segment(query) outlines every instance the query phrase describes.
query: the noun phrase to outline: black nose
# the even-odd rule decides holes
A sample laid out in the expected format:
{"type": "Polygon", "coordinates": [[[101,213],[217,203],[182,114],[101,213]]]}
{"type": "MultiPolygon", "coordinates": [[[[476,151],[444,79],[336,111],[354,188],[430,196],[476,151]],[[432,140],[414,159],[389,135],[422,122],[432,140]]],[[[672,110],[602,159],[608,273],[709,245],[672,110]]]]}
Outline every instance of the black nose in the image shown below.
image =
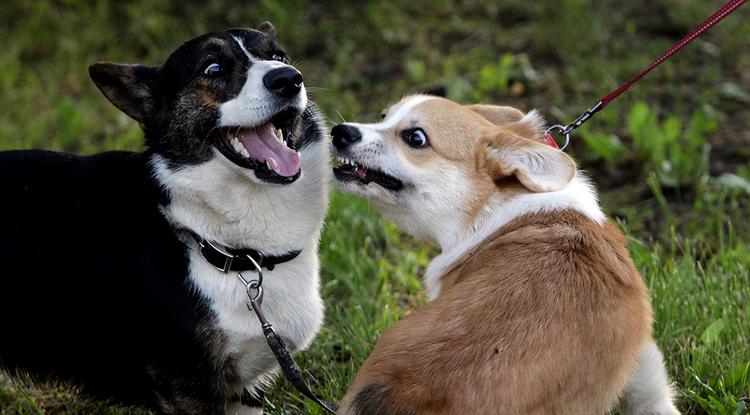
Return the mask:
{"type": "Polygon", "coordinates": [[[303,78],[301,73],[295,69],[289,66],[285,67],[274,69],[265,74],[262,81],[268,90],[283,97],[290,98],[295,96],[300,92],[303,82],[303,78]]]}
{"type": "Polygon", "coordinates": [[[361,138],[361,134],[358,128],[349,125],[343,124],[339,124],[334,126],[331,131],[332,141],[335,147],[339,149],[342,149],[360,140],[361,138]]]}

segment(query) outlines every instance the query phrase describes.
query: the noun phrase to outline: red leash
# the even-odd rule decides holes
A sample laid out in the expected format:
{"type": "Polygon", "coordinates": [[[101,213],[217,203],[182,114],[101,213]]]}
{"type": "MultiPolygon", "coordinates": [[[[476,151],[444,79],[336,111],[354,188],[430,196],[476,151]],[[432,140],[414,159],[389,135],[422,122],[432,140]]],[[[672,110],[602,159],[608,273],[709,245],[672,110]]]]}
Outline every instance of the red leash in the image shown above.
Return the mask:
{"type": "Polygon", "coordinates": [[[555,148],[559,148],[556,142],[551,135],[551,131],[557,131],[560,135],[565,137],[565,142],[561,150],[565,150],[570,141],[570,136],[571,132],[593,117],[593,115],[602,109],[626,91],[638,81],[655,68],[678,52],[690,43],[744,4],[748,0],[730,0],[715,13],[697,27],[690,33],[675,44],[666,52],[660,56],[645,69],[621,86],[600,99],[594,106],[587,110],[572,123],[566,126],[558,125],[551,126],[545,133],[545,138],[548,143],[555,148]]]}

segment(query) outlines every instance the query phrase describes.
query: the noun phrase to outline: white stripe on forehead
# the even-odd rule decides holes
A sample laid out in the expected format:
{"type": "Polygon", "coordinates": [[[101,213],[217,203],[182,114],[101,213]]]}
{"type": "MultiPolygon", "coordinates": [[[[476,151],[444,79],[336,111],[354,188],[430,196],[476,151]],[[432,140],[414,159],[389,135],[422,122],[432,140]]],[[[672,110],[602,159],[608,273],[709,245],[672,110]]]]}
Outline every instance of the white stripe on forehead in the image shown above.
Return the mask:
{"type": "Polygon", "coordinates": [[[394,128],[399,123],[418,105],[434,97],[425,95],[417,95],[405,99],[402,104],[394,114],[390,115],[384,120],[379,123],[373,124],[364,124],[370,127],[377,130],[394,128]]]}
{"type": "Polygon", "coordinates": [[[237,37],[232,35],[231,37],[237,42],[241,49],[247,56],[249,59],[254,60],[258,60],[245,48],[244,44],[241,39],[237,37]]]}

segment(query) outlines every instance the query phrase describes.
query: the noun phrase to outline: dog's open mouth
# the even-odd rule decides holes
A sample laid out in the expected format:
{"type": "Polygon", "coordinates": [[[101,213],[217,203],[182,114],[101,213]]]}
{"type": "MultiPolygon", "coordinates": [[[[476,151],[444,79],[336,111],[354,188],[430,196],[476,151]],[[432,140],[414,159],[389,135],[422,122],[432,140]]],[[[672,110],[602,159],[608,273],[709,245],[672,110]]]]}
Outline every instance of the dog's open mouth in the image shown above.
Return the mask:
{"type": "Polygon", "coordinates": [[[219,129],[219,138],[215,143],[216,148],[231,161],[241,167],[255,170],[255,175],[260,179],[272,183],[287,184],[296,181],[301,174],[300,157],[294,146],[292,132],[298,111],[291,109],[286,109],[273,116],[269,121],[253,127],[240,126],[232,127],[223,127],[219,129]]]}
{"type": "Polygon", "coordinates": [[[344,157],[338,157],[337,159],[341,164],[333,169],[336,179],[343,182],[351,181],[358,182],[364,185],[371,183],[375,183],[389,190],[397,191],[403,188],[404,186],[402,181],[383,172],[372,168],[362,166],[344,157]]]}

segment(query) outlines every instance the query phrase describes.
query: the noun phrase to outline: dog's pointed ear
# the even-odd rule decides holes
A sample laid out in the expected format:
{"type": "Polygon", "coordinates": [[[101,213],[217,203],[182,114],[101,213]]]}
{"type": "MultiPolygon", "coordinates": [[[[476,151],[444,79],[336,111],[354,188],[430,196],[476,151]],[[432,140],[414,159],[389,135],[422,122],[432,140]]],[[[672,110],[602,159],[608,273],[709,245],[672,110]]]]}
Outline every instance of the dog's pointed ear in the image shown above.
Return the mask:
{"type": "Polygon", "coordinates": [[[274,25],[269,21],[265,21],[258,26],[258,30],[264,33],[271,38],[275,40],[277,36],[277,31],[274,25]]]}
{"type": "Polygon", "coordinates": [[[140,123],[144,123],[156,112],[158,104],[157,93],[157,84],[158,68],[139,65],[121,64],[106,62],[101,62],[89,66],[89,73],[93,81],[107,99],[123,112],[140,123]]]}
{"type": "Polygon", "coordinates": [[[489,173],[493,180],[501,180],[508,177],[513,176],[527,189],[532,192],[551,192],[563,189],[576,175],[576,165],[572,158],[562,151],[546,144],[520,136],[508,129],[500,129],[484,139],[481,149],[480,159],[481,167],[489,173]]]}
{"type": "Polygon", "coordinates": [[[524,117],[524,113],[515,108],[507,106],[500,106],[481,104],[474,104],[467,107],[490,122],[498,126],[500,126],[519,121],[524,117]]]}

